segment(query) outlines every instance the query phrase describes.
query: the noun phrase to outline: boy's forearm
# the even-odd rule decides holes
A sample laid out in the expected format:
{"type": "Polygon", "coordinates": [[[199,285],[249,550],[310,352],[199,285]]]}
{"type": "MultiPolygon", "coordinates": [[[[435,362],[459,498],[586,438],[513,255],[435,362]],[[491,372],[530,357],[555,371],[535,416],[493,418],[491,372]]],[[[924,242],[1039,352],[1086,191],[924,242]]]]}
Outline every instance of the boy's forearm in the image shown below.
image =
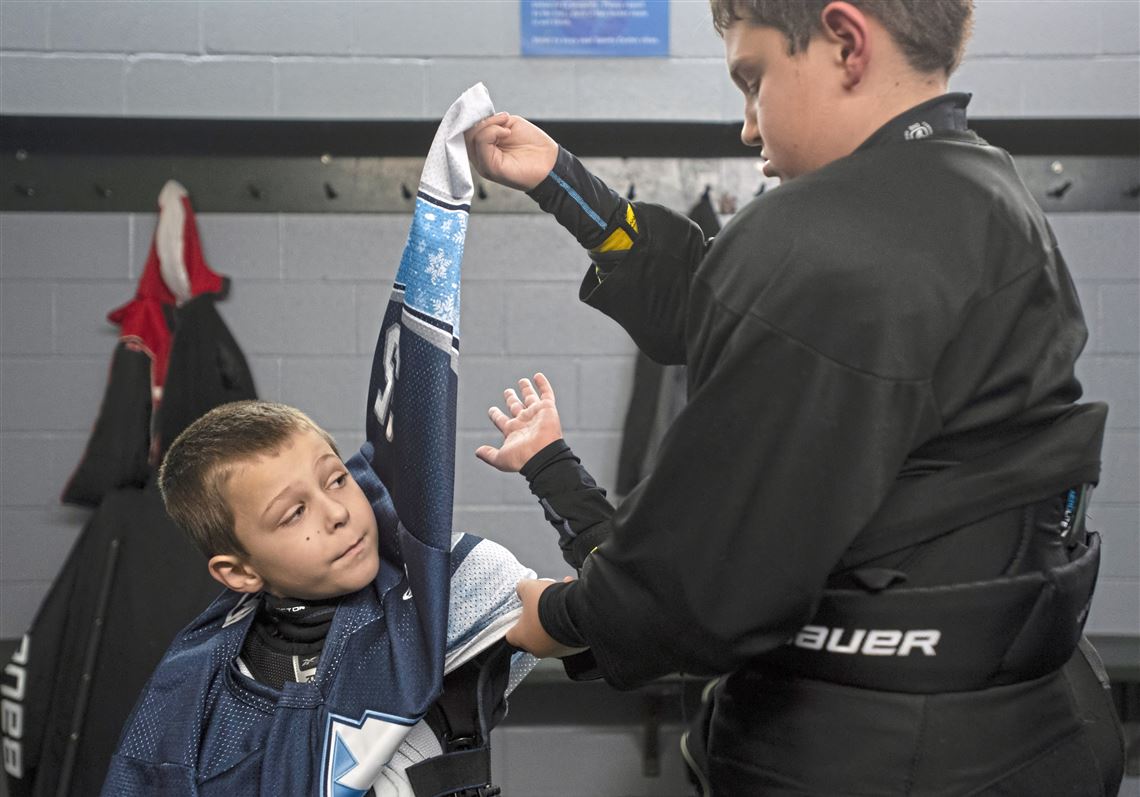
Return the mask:
{"type": "Polygon", "coordinates": [[[532,493],[538,498],[548,520],[559,533],[559,543],[565,560],[577,569],[581,569],[587,557],[609,535],[611,518],[615,510],[606,498],[606,491],[597,485],[563,439],[559,439],[544,448],[532,457],[519,472],[527,479],[532,493]]]}
{"type": "Polygon", "coordinates": [[[554,167],[545,179],[527,193],[538,203],[541,209],[551,214],[589,251],[598,271],[599,279],[603,278],[631,247],[638,236],[637,220],[631,204],[585,168],[578,159],[560,146],[554,167]]]}

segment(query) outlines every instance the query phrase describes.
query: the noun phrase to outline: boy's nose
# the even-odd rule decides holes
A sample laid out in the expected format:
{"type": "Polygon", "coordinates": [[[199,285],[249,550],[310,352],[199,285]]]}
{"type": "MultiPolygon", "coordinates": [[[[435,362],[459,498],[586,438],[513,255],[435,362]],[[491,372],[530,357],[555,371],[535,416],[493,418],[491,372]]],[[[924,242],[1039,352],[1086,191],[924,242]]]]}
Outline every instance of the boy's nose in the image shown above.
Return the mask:
{"type": "Polygon", "coordinates": [[[349,512],[347,506],[339,501],[330,498],[327,502],[326,513],[328,531],[334,531],[345,525],[349,519],[349,512]]]}
{"type": "Polygon", "coordinates": [[[743,124],[741,131],[741,140],[744,145],[752,147],[762,146],[762,140],[760,136],[757,121],[755,115],[746,104],[743,124]]]}

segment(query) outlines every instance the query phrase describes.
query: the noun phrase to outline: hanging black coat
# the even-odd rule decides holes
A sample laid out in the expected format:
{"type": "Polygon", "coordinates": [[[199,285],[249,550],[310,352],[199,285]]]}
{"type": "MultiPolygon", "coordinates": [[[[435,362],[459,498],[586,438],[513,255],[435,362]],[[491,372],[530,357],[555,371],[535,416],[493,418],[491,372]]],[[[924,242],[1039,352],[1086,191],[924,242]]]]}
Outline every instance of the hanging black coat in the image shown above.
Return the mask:
{"type": "MultiPolygon", "coordinates": [[[[101,496],[101,503],[87,524],[4,673],[5,712],[18,712],[21,720],[4,722],[4,761],[10,795],[98,794],[123,724],[140,691],[176,632],[208,605],[220,589],[207,573],[205,560],[167,516],[154,479],[146,478],[144,484],[118,487],[101,496]]],[[[155,449],[159,454],[188,424],[216,405],[256,397],[251,374],[239,347],[215,308],[215,295],[202,294],[175,311],[175,330],[163,399],[154,428],[155,449]]],[[[150,408],[149,370],[140,366],[145,355],[119,347],[99,420],[80,471],[97,476],[101,468],[122,474],[137,469],[142,441],[144,462],[147,442],[139,432],[140,417],[114,411],[121,405],[150,408]],[[97,439],[134,442],[117,446],[117,455],[93,466],[97,439]]]]}

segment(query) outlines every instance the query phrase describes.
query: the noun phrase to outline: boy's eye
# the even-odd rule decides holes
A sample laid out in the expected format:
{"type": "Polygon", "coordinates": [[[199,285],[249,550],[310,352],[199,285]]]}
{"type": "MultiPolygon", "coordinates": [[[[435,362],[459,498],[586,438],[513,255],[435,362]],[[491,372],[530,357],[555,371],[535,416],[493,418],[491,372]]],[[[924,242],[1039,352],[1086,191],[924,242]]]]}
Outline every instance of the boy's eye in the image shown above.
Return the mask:
{"type": "Polygon", "coordinates": [[[282,525],[289,525],[297,521],[303,516],[305,507],[302,503],[292,510],[282,521],[282,525]]]}
{"type": "Polygon", "coordinates": [[[346,482],[347,477],[347,473],[340,473],[337,477],[332,480],[329,485],[330,488],[337,487],[343,487],[346,482]]]}

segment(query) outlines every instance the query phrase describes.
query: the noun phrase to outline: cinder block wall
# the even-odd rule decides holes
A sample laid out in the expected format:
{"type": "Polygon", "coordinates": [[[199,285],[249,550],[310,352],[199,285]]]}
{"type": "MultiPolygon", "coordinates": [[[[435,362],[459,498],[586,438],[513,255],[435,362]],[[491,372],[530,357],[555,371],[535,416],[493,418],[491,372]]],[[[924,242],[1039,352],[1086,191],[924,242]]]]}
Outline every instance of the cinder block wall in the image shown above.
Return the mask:
{"type": "MultiPolygon", "coordinates": [[[[0,114],[265,118],[437,118],[460,90],[476,80],[487,82],[500,107],[537,118],[732,120],[742,114],[703,0],[672,0],[670,59],[519,59],[516,2],[34,2],[7,0],[0,4],[0,114]]],[[[23,632],[87,515],[58,505],[55,498],[82,450],[102,393],[115,334],[103,315],[131,295],[154,227],[150,214],[0,214],[0,638],[23,632]]],[[[603,483],[612,483],[633,351],[617,327],[574,301],[583,260],[568,237],[542,216],[475,215],[465,262],[458,488],[458,524],[504,541],[548,576],[565,572],[523,483],[477,464],[471,451],[493,437],[483,411],[513,379],[542,367],[555,380],[569,437],[603,483]]],[[[233,295],[221,308],[252,363],[261,395],[300,405],[335,432],[347,448],[359,442],[367,369],[382,306],[408,226],[403,215],[203,215],[199,220],[211,265],[234,278],[233,295]]],[[[1074,0],[1029,4],[1010,0],[979,0],[975,38],[953,88],[974,91],[976,117],[1134,117],[1140,114],[1140,8],[1130,0],[1074,0]]],[[[1138,537],[1138,309],[1140,222],[1135,214],[1064,214],[1052,218],[1080,288],[1093,336],[1081,370],[1090,396],[1112,402],[1103,481],[1092,515],[1109,536],[1102,580],[1091,622],[1094,631],[1135,635],[1140,597],[1138,537]]]]}

